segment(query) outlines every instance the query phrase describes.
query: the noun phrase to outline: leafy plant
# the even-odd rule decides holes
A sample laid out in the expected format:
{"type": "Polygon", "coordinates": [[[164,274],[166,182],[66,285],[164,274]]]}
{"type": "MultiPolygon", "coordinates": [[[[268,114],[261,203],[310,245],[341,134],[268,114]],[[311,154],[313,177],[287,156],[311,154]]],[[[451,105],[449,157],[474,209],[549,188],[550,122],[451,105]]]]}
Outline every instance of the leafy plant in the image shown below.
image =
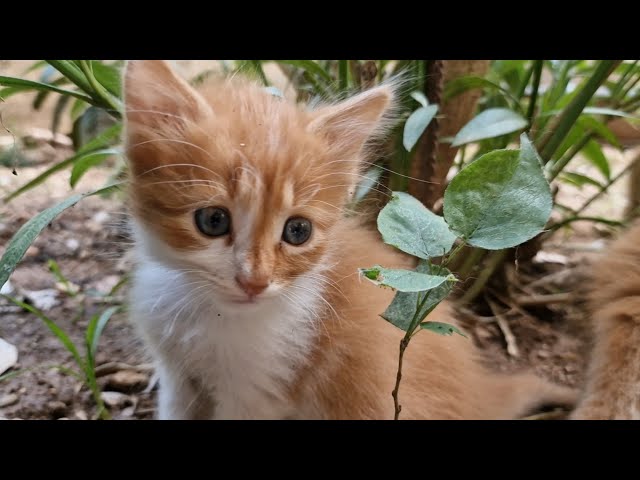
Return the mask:
{"type": "Polygon", "coordinates": [[[396,420],[401,411],[398,395],[402,373],[402,364],[404,353],[412,337],[424,329],[443,335],[463,334],[454,326],[438,322],[425,321],[429,314],[450,294],[457,278],[446,268],[466,244],[493,250],[509,248],[525,242],[541,232],[549,218],[552,206],[551,191],[543,173],[541,159],[524,133],[520,140],[520,150],[497,150],[484,155],[458,173],[447,188],[444,200],[444,218],[427,209],[411,195],[395,191],[393,197],[378,215],[378,227],[384,242],[418,258],[419,262],[415,271],[387,269],[378,265],[360,269],[360,274],[377,285],[393,289],[397,292],[393,301],[381,316],[406,333],[400,343],[397,378],[393,394],[396,420]],[[437,257],[441,260],[438,264],[433,263],[437,257]]]}
{"type": "Polygon", "coordinates": [[[63,329],[58,326],[55,321],[49,318],[44,312],[29,304],[7,295],[3,295],[3,297],[40,318],[51,331],[60,341],[72,356],[79,370],[65,370],[66,373],[72,375],[85,384],[91,391],[95,402],[98,408],[98,416],[103,419],[109,419],[109,415],[101,396],[101,391],[97,382],[95,370],[95,356],[101,334],[113,314],[120,310],[121,306],[112,306],[102,312],[91,317],[86,331],[84,347],[85,355],[81,356],[78,348],[63,329]]]}
{"type": "MultiPolygon", "coordinates": [[[[81,348],[73,342],[68,334],[52,319],[39,309],[32,305],[8,295],[1,295],[16,305],[40,318],[49,329],[60,341],[72,356],[78,370],[55,366],[64,373],[73,376],[82,382],[92,393],[93,398],[98,408],[97,416],[103,419],[108,419],[109,415],[101,396],[101,391],[97,382],[95,368],[95,357],[101,335],[108,322],[114,314],[121,310],[122,306],[118,305],[109,306],[101,312],[93,315],[90,319],[85,332],[84,351],[84,356],[80,355],[81,348]]],[[[72,297],[78,296],[78,289],[67,278],[54,260],[49,260],[48,264],[50,270],[64,291],[72,297]]],[[[0,379],[5,379],[18,374],[21,372],[11,372],[0,379]]]]}

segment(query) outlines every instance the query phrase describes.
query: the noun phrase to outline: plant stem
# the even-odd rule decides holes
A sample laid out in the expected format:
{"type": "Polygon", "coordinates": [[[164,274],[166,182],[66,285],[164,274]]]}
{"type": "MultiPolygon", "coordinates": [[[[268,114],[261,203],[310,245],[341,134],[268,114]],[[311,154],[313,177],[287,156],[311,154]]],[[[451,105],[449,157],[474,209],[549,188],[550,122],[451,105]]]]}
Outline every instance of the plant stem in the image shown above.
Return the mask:
{"type": "Polygon", "coordinates": [[[548,162],[561,144],[579,116],[582,112],[597,90],[605,81],[613,70],[622,60],[604,60],[599,62],[593,73],[583,84],[579,91],[567,106],[565,107],[560,115],[551,127],[547,129],[547,133],[542,138],[537,147],[544,162],[548,162]]]}
{"type": "Polygon", "coordinates": [[[338,65],[339,91],[342,92],[346,91],[348,87],[348,60],[339,60],[338,65]]]}
{"type": "Polygon", "coordinates": [[[564,169],[571,159],[581,151],[592,138],[595,135],[591,132],[585,135],[566,152],[564,156],[554,163],[549,170],[548,176],[548,180],[550,181],[556,178],[564,169]]]}
{"type": "MultiPolygon", "coordinates": [[[[395,386],[392,392],[392,396],[394,400],[394,407],[395,409],[394,420],[398,420],[401,410],[398,395],[400,384],[402,377],[402,369],[404,353],[414,333],[424,318],[431,312],[434,307],[423,315],[421,313],[432,290],[428,290],[416,306],[416,310],[408,328],[407,329],[405,335],[400,342],[399,349],[398,366],[395,386]]],[[[452,251],[450,255],[444,261],[442,267],[449,264],[454,257],[467,245],[461,241],[452,251]]]]}
{"type": "Polygon", "coordinates": [[[478,264],[486,254],[486,250],[476,247],[474,247],[472,251],[469,253],[460,267],[456,272],[459,278],[464,279],[468,276],[472,270],[474,266],[478,264]]]}
{"type": "Polygon", "coordinates": [[[564,226],[577,221],[588,221],[596,223],[601,223],[612,226],[620,226],[625,225],[621,221],[611,220],[599,217],[583,216],[574,216],[565,219],[553,225],[548,228],[549,231],[554,231],[564,226]]]}
{"type": "MultiPolygon", "coordinates": [[[[617,100],[624,98],[627,93],[629,89],[623,93],[623,88],[627,81],[627,79],[631,73],[633,69],[638,62],[638,59],[632,63],[628,65],[628,66],[624,72],[611,93],[611,98],[617,100]]],[[[631,89],[633,86],[632,82],[631,89]]]]}
{"type": "Polygon", "coordinates": [[[474,300],[481,292],[493,274],[503,262],[507,255],[508,250],[493,251],[488,257],[488,261],[476,280],[468,290],[464,294],[459,301],[460,304],[466,304],[474,300]]]}
{"type": "Polygon", "coordinates": [[[527,114],[527,118],[529,127],[527,128],[531,129],[532,125],[533,117],[535,110],[539,87],[543,65],[543,60],[536,60],[533,67],[533,77],[532,90],[530,98],[527,114]]]}
{"type": "Polygon", "coordinates": [[[637,159],[628,164],[625,168],[616,175],[609,180],[599,191],[582,204],[582,206],[576,211],[576,215],[578,215],[584,211],[590,204],[598,198],[604,193],[615,183],[623,176],[629,171],[633,168],[637,161],[637,159]]]}
{"type": "MultiPolygon", "coordinates": [[[[527,71],[523,80],[519,87],[518,91],[516,93],[516,99],[521,100],[524,95],[526,90],[526,86],[527,86],[530,80],[533,73],[534,65],[533,63],[527,70],[527,71]]],[[[538,61],[533,61],[536,62],[538,61]]]]}
{"type": "Polygon", "coordinates": [[[640,75],[638,75],[629,85],[622,94],[621,97],[621,98],[625,98],[632,89],[637,85],[640,80],[640,75]]]}
{"type": "Polygon", "coordinates": [[[404,353],[408,345],[410,336],[405,335],[400,342],[399,350],[398,365],[395,387],[391,394],[393,395],[395,411],[394,416],[394,420],[399,420],[399,416],[402,408],[400,404],[399,405],[398,395],[400,384],[402,377],[402,369],[403,359],[404,353]]]}
{"type": "Polygon", "coordinates": [[[79,63],[81,69],[85,75],[88,81],[96,95],[101,99],[108,108],[118,112],[120,111],[120,106],[115,102],[113,97],[106,90],[97,80],[93,74],[91,67],[86,60],[80,60],[79,63]]]}
{"type": "Polygon", "coordinates": [[[351,76],[352,83],[355,88],[359,88],[361,85],[361,66],[359,60],[348,60],[349,71],[351,76]]]}
{"type": "Polygon", "coordinates": [[[269,82],[264,71],[262,67],[261,61],[257,60],[251,60],[250,63],[253,68],[259,77],[265,87],[269,87],[269,82]]]}

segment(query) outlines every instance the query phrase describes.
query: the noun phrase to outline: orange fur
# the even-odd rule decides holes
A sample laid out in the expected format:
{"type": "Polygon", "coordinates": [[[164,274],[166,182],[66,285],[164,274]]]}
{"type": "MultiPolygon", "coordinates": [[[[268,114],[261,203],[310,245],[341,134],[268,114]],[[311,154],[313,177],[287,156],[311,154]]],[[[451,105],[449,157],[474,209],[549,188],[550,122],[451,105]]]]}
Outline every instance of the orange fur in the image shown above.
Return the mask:
{"type": "MultiPolygon", "coordinates": [[[[378,317],[393,299],[393,294],[357,277],[358,268],[381,264],[387,267],[412,267],[415,261],[383,243],[377,231],[364,226],[359,220],[342,214],[361,172],[370,140],[382,132],[394,105],[393,87],[380,86],[339,104],[308,111],[265,92],[262,88],[243,79],[217,80],[195,92],[162,62],[130,62],[125,79],[127,114],[127,141],[131,171],[130,199],[135,219],[175,253],[242,248],[245,273],[261,284],[271,282],[286,288],[321,264],[329,265],[317,295],[321,296],[318,330],[304,359],[296,368],[293,380],[282,387],[293,418],[362,419],[393,418],[392,392],[396,375],[398,348],[403,332],[378,317]],[[253,213],[249,226],[232,227],[228,238],[206,238],[194,226],[193,210],[207,206],[225,206],[235,221],[253,213]],[[313,222],[312,239],[298,247],[285,244],[280,239],[283,223],[288,217],[300,215],[313,222]]],[[[400,395],[403,419],[464,419],[515,418],[542,401],[571,402],[574,393],[530,375],[501,376],[490,373],[481,366],[471,340],[458,336],[442,337],[426,331],[415,337],[406,351],[400,395]]],[[[216,277],[214,268],[211,288],[228,296],[240,295],[232,279],[216,277]]],[[[451,307],[445,302],[431,315],[433,319],[456,324],[451,307]]],[[[202,383],[202,375],[193,373],[189,380],[202,383]]]]}
{"type": "Polygon", "coordinates": [[[593,419],[597,420],[618,419],[640,419],[640,223],[631,228],[615,241],[598,262],[593,263],[590,274],[589,310],[594,330],[594,338],[585,391],[578,406],[570,417],[574,419],[593,419]]]}

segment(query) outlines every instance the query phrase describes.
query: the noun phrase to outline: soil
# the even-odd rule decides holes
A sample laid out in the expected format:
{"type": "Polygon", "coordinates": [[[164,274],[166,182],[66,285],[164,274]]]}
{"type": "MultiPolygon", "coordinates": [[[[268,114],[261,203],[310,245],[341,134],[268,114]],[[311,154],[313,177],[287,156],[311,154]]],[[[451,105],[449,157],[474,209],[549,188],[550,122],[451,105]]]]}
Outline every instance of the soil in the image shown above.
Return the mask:
{"type": "MultiPolygon", "coordinates": [[[[545,243],[541,255],[507,269],[507,276],[472,310],[461,311],[463,322],[477,344],[486,352],[489,365],[499,371],[530,369],[555,382],[576,387],[583,381],[589,337],[581,296],[583,268],[604,247],[613,230],[585,222],[576,224],[574,229],[559,231],[545,243]],[[537,295],[563,294],[571,294],[551,304],[530,305],[537,295]],[[510,347],[505,339],[513,337],[510,347]]],[[[127,251],[126,213],[119,197],[97,197],[88,197],[61,215],[48,226],[29,249],[11,278],[12,296],[38,306],[66,332],[84,356],[84,335],[90,318],[112,305],[126,305],[126,287],[105,298],[130,270],[131,264],[127,251]],[[71,291],[53,275],[47,263],[53,259],[72,286],[71,291]]],[[[0,381],[0,419],[96,419],[96,406],[90,391],[67,370],[78,370],[71,354],[37,317],[0,297],[0,337],[18,348],[19,364],[9,371],[15,375],[0,381]]],[[[96,358],[98,381],[114,419],[152,419],[155,413],[156,387],[150,361],[123,311],[111,318],[101,337],[96,358]]],[[[53,175],[46,183],[0,207],[0,256],[15,231],[32,216],[68,196],[72,191],[68,183],[69,171],[53,175]]],[[[24,154],[35,161],[17,168],[17,176],[11,174],[11,166],[0,166],[0,197],[4,196],[70,153],[69,147],[42,141],[24,154]]],[[[594,203],[589,212],[619,219],[626,202],[626,186],[623,180],[611,194],[594,203]]],[[[29,102],[21,99],[21,103],[3,111],[5,118],[15,112],[12,122],[25,134],[31,124],[47,129],[46,116],[52,108],[28,116],[29,102]]],[[[103,185],[111,172],[107,167],[91,169],[75,189],[83,191],[103,185]]],[[[558,198],[565,204],[578,205],[591,194],[591,189],[562,188],[558,198]]],[[[634,152],[620,153],[606,151],[616,173],[634,152]]],[[[586,163],[578,163],[577,172],[591,171],[586,163]]],[[[561,411],[553,418],[562,418],[567,412],[561,411]]]]}

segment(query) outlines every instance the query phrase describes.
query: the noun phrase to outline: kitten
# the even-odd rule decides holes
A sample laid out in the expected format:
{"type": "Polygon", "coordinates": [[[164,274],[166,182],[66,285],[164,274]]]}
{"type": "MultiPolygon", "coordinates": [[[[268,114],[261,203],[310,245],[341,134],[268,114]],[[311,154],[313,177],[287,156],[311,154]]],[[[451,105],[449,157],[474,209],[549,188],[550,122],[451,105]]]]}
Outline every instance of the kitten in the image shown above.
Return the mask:
{"type": "MultiPolygon", "coordinates": [[[[404,333],[379,317],[395,294],[358,278],[358,268],[380,264],[393,268],[412,268],[415,260],[384,244],[375,228],[365,227],[361,220],[343,214],[365,162],[367,147],[389,127],[396,101],[393,85],[378,86],[337,104],[305,110],[243,79],[213,80],[196,91],[161,61],[132,61],[125,71],[126,139],[131,177],[129,195],[135,226],[137,264],[132,289],[132,318],[155,360],[159,376],[159,419],[393,419],[392,391],[395,383],[399,341],[404,333]]],[[[498,376],[483,370],[470,340],[461,336],[445,337],[424,332],[413,339],[405,355],[400,397],[402,419],[480,419],[515,418],[542,402],[572,403],[573,392],[530,375],[498,376]]],[[[429,318],[456,323],[446,302],[429,318]]]]}
{"type": "Polygon", "coordinates": [[[591,286],[588,299],[591,319],[593,323],[594,337],[585,390],[577,407],[569,418],[598,420],[615,419],[640,419],[640,223],[633,226],[610,246],[599,262],[592,264],[589,282],[591,286]]]}

